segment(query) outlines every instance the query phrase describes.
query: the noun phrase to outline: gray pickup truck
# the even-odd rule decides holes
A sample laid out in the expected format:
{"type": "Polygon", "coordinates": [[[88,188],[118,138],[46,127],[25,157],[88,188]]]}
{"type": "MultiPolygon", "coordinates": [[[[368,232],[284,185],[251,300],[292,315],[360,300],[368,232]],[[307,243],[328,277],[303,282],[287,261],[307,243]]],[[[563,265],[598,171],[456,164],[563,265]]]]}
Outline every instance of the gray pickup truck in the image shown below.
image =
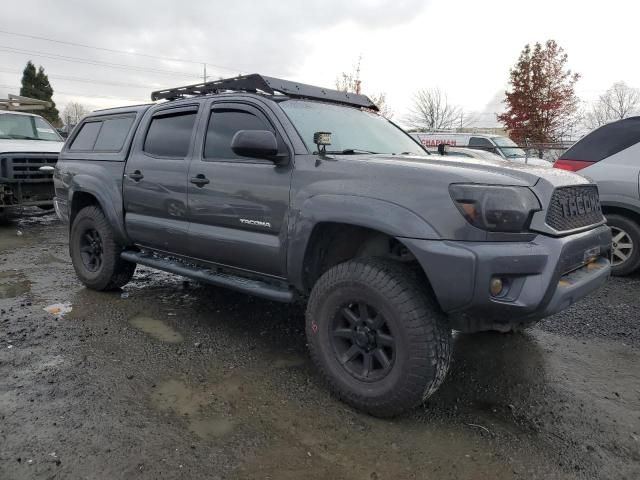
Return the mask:
{"type": "Polygon", "coordinates": [[[522,329],[573,304],[605,283],[610,273],[611,234],[601,213],[597,186],[580,176],[561,170],[432,156],[400,128],[375,113],[376,107],[367,97],[255,75],[154,92],[152,98],[160,103],[98,111],[86,117],[66,142],[54,172],[56,213],[70,224],[70,253],[77,275],[87,287],[98,290],[118,289],[132,279],[137,263],[278,302],[307,301],[306,329],[311,357],[335,393],[351,405],[376,416],[392,416],[421,403],[443,383],[451,360],[451,329],[467,332],[522,329]]]}

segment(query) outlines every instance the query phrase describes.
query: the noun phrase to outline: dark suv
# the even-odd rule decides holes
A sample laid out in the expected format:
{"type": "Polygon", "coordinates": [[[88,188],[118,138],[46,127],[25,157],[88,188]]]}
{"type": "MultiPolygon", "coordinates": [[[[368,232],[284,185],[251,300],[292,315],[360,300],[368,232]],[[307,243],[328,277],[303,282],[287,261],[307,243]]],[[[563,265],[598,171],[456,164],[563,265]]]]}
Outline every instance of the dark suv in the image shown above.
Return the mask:
{"type": "Polygon", "coordinates": [[[307,301],[306,328],[312,358],[336,394],[350,404],[375,415],[390,416],[421,403],[438,388],[446,376],[451,356],[451,331],[511,330],[529,325],[568,306],[601,286],[609,275],[611,235],[600,210],[597,187],[577,174],[551,169],[432,157],[402,129],[375,113],[376,107],[367,97],[255,75],[155,92],[152,97],[167,102],[93,112],[77,127],[65,145],[54,173],[58,216],[70,224],[70,254],[79,279],[90,288],[109,291],[129,282],[137,263],[279,302],[307,301]]]}

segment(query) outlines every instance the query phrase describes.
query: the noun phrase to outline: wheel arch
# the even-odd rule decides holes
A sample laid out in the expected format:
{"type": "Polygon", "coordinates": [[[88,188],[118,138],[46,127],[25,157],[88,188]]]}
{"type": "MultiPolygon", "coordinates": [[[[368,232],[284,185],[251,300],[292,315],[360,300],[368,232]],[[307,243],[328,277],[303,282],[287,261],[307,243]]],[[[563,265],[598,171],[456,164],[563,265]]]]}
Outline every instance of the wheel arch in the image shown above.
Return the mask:
{"type": "Polygon", "coordinates": [[[101,209],[113,229],[114,235],[117,241],[122,244],[129,243],[128,237],[124,228],[124,213],[122,207],[122,198],[121,193],[108,191],[98,178],[80,175],[76,175],[74,179],[74,184],[69,190],[69,227],[73,224],[74,218],[81,209],[90,205],[96,205],[101,209]]]}
{"type": "Polygon", "coordinates": [[[609,214],[615,214],[627,217],[640,225],[640,212],[634,208],[629,208],[623,205],[614,203],[607,203],[602,205],[602,211],[605,217],[609,214]]]}
{"type": "Polygon", "coordinates": [[[422,238],[439,238],[437,232],[423,219],[413,212],[392,203],[371,198],[341,195],[320,195],[307,200],[298,214],[292,229],[288,254],[288,270],[291,283],[301,291],[308,292],[320,275],[330,267],[347,260],[364,256],[385,256],[409,263],[416,260],[404,245],[401,237],[422,238]]]}

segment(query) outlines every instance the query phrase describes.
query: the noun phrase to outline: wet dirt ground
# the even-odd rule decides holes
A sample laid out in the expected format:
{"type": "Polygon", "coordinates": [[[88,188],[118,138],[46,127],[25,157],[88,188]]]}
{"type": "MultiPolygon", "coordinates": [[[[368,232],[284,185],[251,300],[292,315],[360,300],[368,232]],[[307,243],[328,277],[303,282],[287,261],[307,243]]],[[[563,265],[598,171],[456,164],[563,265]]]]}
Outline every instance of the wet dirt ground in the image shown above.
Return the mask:
{"type": "Polygon", "coordinates": [[[328,479],[640,479],[640,276],[613,280],[595,296],[545,321],[526,334],[455,335],[455,361],[444,385],[423,407],[395,420],[379,420],[360,414],[334,399],[316,374],[306,354],[302,307],[270,303],[142,268],[121,292],[97,293],[83,288],[76,279],[67,252],[65,228],[49,215],[0,227],[0,479],[117,479],[121,478],[328,479]]]}

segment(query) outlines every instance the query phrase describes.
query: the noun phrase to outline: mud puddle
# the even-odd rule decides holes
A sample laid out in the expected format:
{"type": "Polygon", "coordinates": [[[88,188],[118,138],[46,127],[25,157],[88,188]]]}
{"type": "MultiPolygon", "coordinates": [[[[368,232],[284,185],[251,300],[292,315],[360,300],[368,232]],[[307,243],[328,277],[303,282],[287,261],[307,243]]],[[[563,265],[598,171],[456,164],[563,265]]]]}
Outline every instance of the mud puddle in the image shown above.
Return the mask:
{"type": "Polygon", "coordinates": [[[129,320],[131,325],[156,339],[166,343],[181,343],[184,339],[181,333],[180,333],[167,324],[151,317],[143,316],[137,316],[129,320]]]}
{"type": "Polygon", "coordinates": [[[6,253],[12,250],[29,245],[33,240],[29,235],[25,235],[23,231],[16,228],[8,227],[0,227],[0,253],[6,253]]]}
{"type": "Polygon", "coordinates": [[[29,293],[31,289],[31,283],[24,274],[17,272],[0,272],[0,299],[6,299],[18,297],[29,293]]]}
{"type": "MultiPolygon", "coordinates": [[[[539,471],[545,460],[536,452],[517,455],[516,459],[506,459],[494,445],[491,435],[473,429],[463,424],[450,424],[434,421],[422,422],[412,418],[381,420],[358,414],[323,392],[321,398],[292,400],[291,393],[281,389],[267,374],[275,366],[294,369],[305,363],[296,356],[286,356],[256,368],[243,369],[226,376],[212,369],[208,378],[192,384],[185,380],[168,380],[159,385],[151,396],[151,404],[157,410],[171,413],[186,420],[185,427],[200,438],[228,443],[237,432],[256,438],[257,448],[247,448],[246,461],[234,471],[233,478],[326,479],[432,478],[420,472],[434,472],[434,478],[480,478],[503,479],[514,478],[514,472],[539,471]]],[[[542,469],[547,478],[556,478],[551,470],[542,469]]]]}
{"type": "Polygon", "coordinates": [[[272,357],[271,362],[271,366],[276,369],[293,369],[300,368],[306,366],[310,366],[310,360],[308,357],[298,354],[287,354],[285,355],[279,354],[272,357]]]}
{"type": "Polygon", "coordinates": [[[163,412],[170,412],[184,418],[187,422],[189,430],[202,439],[222,437],[232,432],[235,424],[230,416],[225,416],[216,411],[216,404],[220,402],[213,389],[192,389],[183,382],[176,380],[168,380],[157,386],[151,397],[151,403],[154,408],[163,412]]]}

